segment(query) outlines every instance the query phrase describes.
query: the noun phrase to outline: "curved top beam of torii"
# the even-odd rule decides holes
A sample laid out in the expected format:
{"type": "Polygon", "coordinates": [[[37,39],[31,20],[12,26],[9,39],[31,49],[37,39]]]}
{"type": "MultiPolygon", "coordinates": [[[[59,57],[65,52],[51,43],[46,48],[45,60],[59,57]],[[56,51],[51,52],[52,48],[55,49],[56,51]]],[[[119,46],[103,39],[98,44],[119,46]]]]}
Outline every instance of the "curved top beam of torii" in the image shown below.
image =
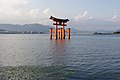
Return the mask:
{"type": "Polygon", "coordinates": [[[56,18],[52,16],[48,19],[50,19],[56,22],[63,22],[65,23],[70,20],[66,19],[62,19],[56,18]]]}

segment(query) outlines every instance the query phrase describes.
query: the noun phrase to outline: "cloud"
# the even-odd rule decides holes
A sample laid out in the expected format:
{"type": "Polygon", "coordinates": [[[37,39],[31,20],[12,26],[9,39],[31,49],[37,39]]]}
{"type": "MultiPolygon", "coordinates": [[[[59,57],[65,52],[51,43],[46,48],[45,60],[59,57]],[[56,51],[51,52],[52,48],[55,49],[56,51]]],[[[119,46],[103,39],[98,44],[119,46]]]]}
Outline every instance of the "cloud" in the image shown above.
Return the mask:
{"type": "Polygon", "coordinates": [[[0,23],[12,23],[19,24],[34,23],[40,23],[42,24],[47,23],[45,24],[49,23],[48,15],[50,14],[50,8],[47,8],[43,11],[38,8],[32,8],[33,5],[29,3],[31,3],[31,0],[0,0],[0,23]]]}
{"type": "Polygon", "coordinates": [[[13,16],[20,15],[20,14],[22,11],[22,7],[27,4],[28,0],[0,0],[0,15],[1,13],[0,17],[3,17],[4,14],[4,17],[13,16]]]}
{"type": "Polygon", "coordinates": [[[88,12],[86,10],[83,15],[82,16],[82,17],[86,16],[88,12]]]}
{"type": "Polygon", "coordinates": [[[25,22],[30,23],[36,23],[45,24],[49,24],[49,21],[48,16],[47,18],[39,8],[34,8],[36,9],[32,9],[28,12],[27,17],[27,21],[25,22]]]}
{"type": "Polygon", "coordinates": [[[115,22],[119,21],[119,19],[117,13],[118,12],[114,12],[114,15],[109,19],[106,20],[109,21],[115,22]]]}
{"type": "Polygon", "coordinates": [[[32,17],[37,15],[38,14],[38,10],[37,9],[33,10],[31,8],[31,10],[26,8],[25,6],[27,6],[29,1],[31,0],[0,0],[0,23],[21,23],[19,24],[24,23],[25,23],[29,21],[29,17],[31,17],[32,15],[32,17]]]}
{"type": "Polygon", "coordinates": [[[38,9],[31,9],[29,13],[27,14],[31,17],[38,17],[40,14],[40,9],[36,8],[38,9]]]}
{"type": "Polygon", "coordinates": [[[84,17],[88,14],[88,11],[85,11],[82,15],[80,14],[77,16],[75,16],[75,20],[78,20],[84,17]]]}
{"type": "Polygon", "coordinates": [[[50,8],[48,8],[44,10],[43,13],[48,15],[50,11],[50,8]]]}
{"type": "Polygon", "coordinates": [[[92,15],[90,18],[89,16],[89,19],[93,19],[92,15]]]}
{"type": "Polygon", "coordinates": [[[113,19],[117,19],[117,15],[115,13],[112,18],[113,19]]]}

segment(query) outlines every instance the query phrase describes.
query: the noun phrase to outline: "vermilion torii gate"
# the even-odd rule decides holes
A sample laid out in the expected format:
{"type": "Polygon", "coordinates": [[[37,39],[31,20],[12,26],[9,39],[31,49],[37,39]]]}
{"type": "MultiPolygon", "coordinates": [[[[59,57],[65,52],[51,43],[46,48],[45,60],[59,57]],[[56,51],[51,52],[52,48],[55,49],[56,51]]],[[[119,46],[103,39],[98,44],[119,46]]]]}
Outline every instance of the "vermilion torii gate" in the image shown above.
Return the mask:
{"type": "Polygon", "coordinates": [[[66,23],[70,20],[66,19],[59,19],[52,16],[49,18],[54,22],[53,25],[55,25],[55,30],[52,29],[54,28],[50,28],[50,38],[51,40],[53,35],[55,36],[53,37],[57,40],[58,39],[65,39],[66,34],[66,32],[69,40],[70,38],[70,28],[67,28],[65,31],[65,26],[67,26],[67,24],[66,23]],[[62,26],[60,29],[59,26],[62,26]]]}

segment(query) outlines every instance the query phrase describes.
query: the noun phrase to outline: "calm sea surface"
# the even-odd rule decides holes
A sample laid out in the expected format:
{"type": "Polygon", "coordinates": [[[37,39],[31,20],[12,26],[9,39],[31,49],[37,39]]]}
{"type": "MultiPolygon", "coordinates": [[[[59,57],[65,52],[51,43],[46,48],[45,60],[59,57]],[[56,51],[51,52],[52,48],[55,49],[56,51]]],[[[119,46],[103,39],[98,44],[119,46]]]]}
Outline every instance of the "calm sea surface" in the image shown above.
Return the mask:
{"type": "Polygon", "coordinates": [[[49,35],[41,35],[39,34],[35,35],[27,34],[29,35],[18,34],[20,35],[14,34],[1,34],[0,37],[0,80],[120,80],[120,35],[105,35],[99,36],[101,35],[81,36],[72,36],[71,40],[49,40],[49,35]]]}

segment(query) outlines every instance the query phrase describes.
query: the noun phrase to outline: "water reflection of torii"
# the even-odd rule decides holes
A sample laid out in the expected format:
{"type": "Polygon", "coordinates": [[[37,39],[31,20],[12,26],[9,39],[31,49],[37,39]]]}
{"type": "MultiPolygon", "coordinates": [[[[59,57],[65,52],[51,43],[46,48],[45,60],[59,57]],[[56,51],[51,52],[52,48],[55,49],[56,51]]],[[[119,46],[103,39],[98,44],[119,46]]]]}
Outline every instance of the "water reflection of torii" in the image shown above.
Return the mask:
{"type": "Polygon", "coordinates": [[[65,55],[69,54],[69,51],[67,49],[69,43],[70,45],[70,40],[66,40],[62,39],[64,40],[55,40],[53,41],[52,39],[50,43],[53,45],[51,47],[52,51],[52,58],[54,62],[51,64],[55,66],[55,65],[60,66],[66,66],[67,65],[66,61],[66,57],[68,57],[65,55]]]}
{"type": "Polygon", "coordinates": [[[53,36],[52,32],[53,34],[54,32],[54,37],[57,41],[57,39],[65,39],[65,32],[68,33],[68,39],[70,39],[70,28],[69,28],[65,30],[65,26],[67,26],[67,24],[66,23],[70,20],[66,19],[59,19],[52,16],[49,18],[54,22],[56,22],[52,24],[55,25],[55,29],[54,31],[51,27],[50,30],[50,39],[52,39],[52,34],[53,36]],[[60,28],[57,26],[62,26],[62,28],[60,28]]]}

